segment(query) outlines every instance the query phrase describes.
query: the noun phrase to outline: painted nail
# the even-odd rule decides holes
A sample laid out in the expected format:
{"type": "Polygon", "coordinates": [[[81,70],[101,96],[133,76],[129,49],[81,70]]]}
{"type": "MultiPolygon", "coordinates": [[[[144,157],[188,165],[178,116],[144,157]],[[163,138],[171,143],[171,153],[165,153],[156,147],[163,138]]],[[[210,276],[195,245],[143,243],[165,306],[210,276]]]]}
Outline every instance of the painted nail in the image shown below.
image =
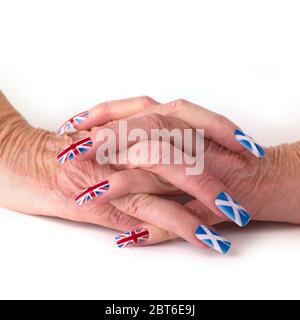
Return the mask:
{"type": "Polygon", "coordinates": [[[86,203],[96,198],[101,196],[109,190],[110,186],[109,182],[108,181],[104,181],[88,188],[87,188],[74,197],[76,202],[79,206],[83,206],[86,203]]]}
{"type": "Polygon", "coordinates": [[[74,160],[78,155],[82,155],[88,152],[93,147],[93,143],[91,139],[92,138],[84,138],[74,143],[59,153],[56,158],[58,162],[62,164],[66,163],[68,161],[74,160]]]}
{"type": "Polygon", "coordinates": [[[265,156],[265,152],[264,148],[260,145],[251,137],[242,131],[242,130],[239,129],[235,131],[234,134],[238,142],[243,146],[250,152],[254,155],[259,158],[263,158],[265,156]]]}
{"type": "Polygon", "coordinates": [[[58,136],[59,135],[62,135],[66,133],[72,133],[77,131],[76,128],[79,124],[86,120],[89,115],[89,111],[85,111],[73,117],[62,125],[57,131],[58,136]]]}
{"type": "Polygon", "coordinates": [[[201,225],[196,229],[195,234],[196,238],[211,248],[223,254],[227,253],[231,247],[231,242],[230,242],[224,238],[222,236],[212,229],[204,225],[201,225]]]}
{"type": "Polygon", "coordinates": [[[215,203],[219,210],[231,220],[241,227],[243,227],[247,225],[251,219],[251,218],[250,214],[246,211],[246,209],[242,207],[240,203],[236,202],[230,195],[225,192],[221,192],[216,199],[215,203]]]}
{"type": "Polygon", "coordinates": [[[149,239],[149,232],[147,228],[136,228],[136,229],[116,236],[115,239],[116,243],[119,248],[130,247],[138,245],[142,245],[141,244],[149,239]]]}

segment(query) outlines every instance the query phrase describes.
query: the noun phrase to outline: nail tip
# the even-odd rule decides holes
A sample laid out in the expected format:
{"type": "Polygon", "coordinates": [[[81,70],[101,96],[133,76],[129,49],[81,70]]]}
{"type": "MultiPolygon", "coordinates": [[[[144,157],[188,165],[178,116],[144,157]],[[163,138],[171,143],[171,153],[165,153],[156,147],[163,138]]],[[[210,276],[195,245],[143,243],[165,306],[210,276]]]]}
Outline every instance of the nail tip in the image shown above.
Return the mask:
{"type": "Polygon", "coordinates": [[[150,236],[149,230],[147,228],[143,227],[141,228],[137,228],[133,230],[115,236],[115,241],[116,245],[120,248],[131,247],[138,245],[140,245],[145,242],[149,240],[150,236]]]}
{"type": "Polygon", "coordinates": [[[266,153],[264,148],[262,148],[262,150],[259,156],[260,159],[264,158],[266,153]]]}
{"type": "Polygon", "coordinates": [[[244,220],[246,221],[239,226],[243,228],[246,227],[251,221],[251,217],[248,213],[249,218],[248,216],[247,220],[244,220]]]}
{"type": "Polygon", "coordinates": [[[250,136],[240,129],[236,129],[234,132],[234,135],[239,144],[240,144],[253,155],[260,159],[264,157],[265,155],[265,149],[259,144],[250,136]]]}
{"type": "Polygon", "coordinates": [[[72,161],[73,160],[80,155],[81,155],[85,154],[89,152],[93,146],[93,142],[91,138],[84,138],[82,139],[77,141],[72,144],[63,150],[56,156],[56,160],[62,164],[64,164],[68,161],[72,161]]]}
{"type": "Polygon", "coordinates": [[[243,133],[240,129],[236,129],[234,132],[234,134],[235,136],[239,134],[243,133]]]}
{"type": "Polygon", "coordinates": [[[230,220],[237,224],[237,225],[241,227],[245,227],[251,220],[251,216],[241,205],[241,204],[234,200],[229,194],[225,192],[221,192],[217,197],[215,201],[215,204],[218,209],[230,220]]]}
{"type": "Polygon", "coordinates": [[[108,180],[106,180],[93,186],[85,189],[75,196],[74,198],[78,205],[82,206],[87,203],[91,201],[95,198],[99,197],[105,194],[110,189],[110,185],[108,180]]]}
{"type": "Polygon", "coordinates": [[[221,253],[224,255],[228,254],[231,249],[232,245],[230,242],[228,246],[226,247],[228,248],[224,248],[221,253]]]}
{"type": "Polygon", "coordinates": [[[225,254],[230,250],[231,246],[231,242],[230,242],[224,238],[219,234],[211,228],[208,227],[204,225],[199,225],[201,226],[198,226],[195,232],[195,237],[205,245],[210,248],[222,254],[225,254]]]}
{"type": "Polygon", "coordinates": [[[82,112],[73,117],[66,122],[58,129],[56,133],[61,136],[65,134],[77,132],[77,131],[76,127],[88,118],[89,114],[89,111],[86,111],[82,112]]]}

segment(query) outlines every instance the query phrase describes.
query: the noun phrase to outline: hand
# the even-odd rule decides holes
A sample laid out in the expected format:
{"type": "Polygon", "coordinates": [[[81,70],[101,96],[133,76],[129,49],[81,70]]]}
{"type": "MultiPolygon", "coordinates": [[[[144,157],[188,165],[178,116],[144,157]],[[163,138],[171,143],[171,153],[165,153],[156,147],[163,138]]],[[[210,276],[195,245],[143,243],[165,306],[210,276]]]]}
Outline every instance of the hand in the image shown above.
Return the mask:
{"type": "MultiPolygon", "coordinates": [[[[0,206],[27,214],[51,216],[79,222],[89,223],[122,231],[134,230],[138,228],[146,228],[150,234],[150,238],[143,244],[149,245],[175,238],[174,234],[160,229],[143,221],[123,213],[114,206],[110,204],[98,206],[92,205],[82,210],[75,202],[73,196],[91,183],[101,180],[115,171],[109,166],[100,166],[93,161],[68,163],[64,166],[59,165],[55,160],[56,153],[64,146],[86,136],[85,132],[75,133],[70,136],[59,137],[46,131],[32,128],[14,109],[0,92],[0,176],[0,206]]],[[[130,207],[130,202],[124,198],[125,205],[130,207]]]]}

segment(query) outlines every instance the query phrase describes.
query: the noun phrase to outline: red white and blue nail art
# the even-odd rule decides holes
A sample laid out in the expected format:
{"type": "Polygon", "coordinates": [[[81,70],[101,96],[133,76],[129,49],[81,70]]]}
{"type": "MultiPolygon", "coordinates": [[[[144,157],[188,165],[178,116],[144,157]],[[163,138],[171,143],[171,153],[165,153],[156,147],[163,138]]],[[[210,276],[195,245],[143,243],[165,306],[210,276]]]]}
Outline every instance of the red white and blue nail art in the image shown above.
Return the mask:
{"type": "Polygon", "coordinates": [[[222,236],[212,229],[204,225],[200,225],[195,232],[195,234],[196,238],[206,245],[220,253],[225,254],[228,252],[231,247],[231,242],[230,242],[224,238],[222,236]]]}
{"type": "Polygon", "coordinates": [[[104,181],[86,189],[79,193],[75,198],[76,203],[80,206],[82,206],[93,199],[101,196],[109,190],[110,186],[109,182],[108,181],[104,181]]]}
{"type": "Polygon", "coordinates": [[[90,112],[86,111],[75,116],[66,122],[58,129],[57,133],[58,135],[62,135],[66,133],[72,133],[77,131],[76,128],[79,124],[86,120],[89,115],[89,113],[90,112]]]}
{"type": "Polygon", "coordinates": [[[246,209],[242,207],[240,203],[236,202],[230,195],[225,192],[221,192],[216,199],[215,203],[219,210],[226,216],[231,220],[241,227],[243,227],[247,225],[251,219],[251,218],[250,214],[246,211],[246,209]]]}
{"type": "Polygon", "coordinates": [[[243,130],[237,129],[234,134],[238,142],[242,145],[249,151],[254,155],[259,158],[263,158],[265,154],[265,151],[263,147],[256,142],[253,138],[242,131],[243,130]]]}
{"type": "Polygon", "coordinates": [[[119,248],[130,247],[137,245],[140,245],[149,239],[150,234],[147,228],[136,228],[135,230],[129,231],[119,235],[115,237],[115,239],[116,243],[119,248]]]}
{"type": "Polygon", "coordinates": [[[63,164],[68,161],[73,160],[79,155],[82,155],[88,152],[93,147],[93,143],[91,139],[92,138],[85,138],[78,141],[71,145],[67,148],[60,152],[57,156],[57,161],[63,164]]]}

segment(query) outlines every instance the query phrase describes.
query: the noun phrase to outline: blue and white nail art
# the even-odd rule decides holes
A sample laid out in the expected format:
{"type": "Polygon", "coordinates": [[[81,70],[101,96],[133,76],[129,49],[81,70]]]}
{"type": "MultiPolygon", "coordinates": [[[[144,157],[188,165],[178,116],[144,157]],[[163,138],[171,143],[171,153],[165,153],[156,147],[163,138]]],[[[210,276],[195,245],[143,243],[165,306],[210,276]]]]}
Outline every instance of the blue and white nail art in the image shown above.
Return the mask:
{"type": "Polygon", "coordinates": [[[204,225],[200,225],[195,232],[195,234],[196,238],[211,248],[223,254],[227,253],[231,247],[231,243],[228,241],[215,231],[208,227],[204,225]]]}
{"type": "Polygon", "coordinates": [[[265,152],[264,148],[260,145],[251,137],[243,132],[243,131],[239,129],[235,131],[234,134],[238,142],[242,145],[249,151],[254,155],[259,158],[263,158],[265,154],[265,152]]]}
{"type": "Polygon", "coordinates": [[[216,199],[215,203],[219,210],[231,220],[241,227],[243,227],[247,225],[251,219],[251,218],[250,214],[246,211],[246,209],[242,207],[240,203],[236,202],[230,195],[225,192],[221,192],[216,199]]]}

